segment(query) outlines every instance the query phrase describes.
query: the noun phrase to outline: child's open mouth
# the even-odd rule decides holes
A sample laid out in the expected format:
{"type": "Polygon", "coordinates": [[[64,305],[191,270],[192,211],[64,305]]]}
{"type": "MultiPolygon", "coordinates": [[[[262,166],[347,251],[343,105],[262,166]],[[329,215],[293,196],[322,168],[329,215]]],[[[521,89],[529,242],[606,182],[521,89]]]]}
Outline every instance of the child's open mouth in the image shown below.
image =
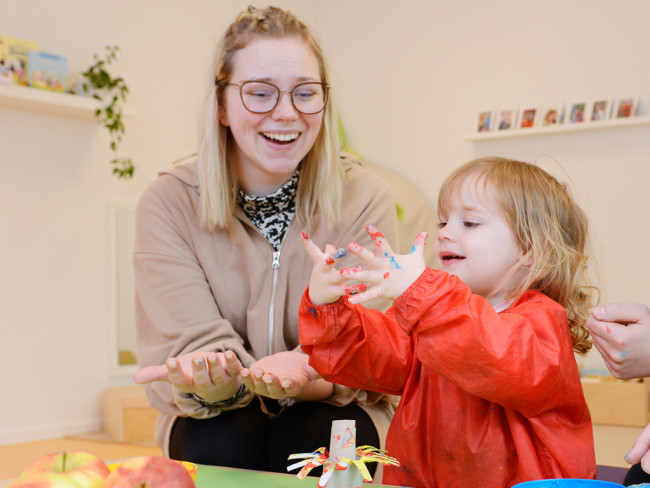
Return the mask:
{"type": "Polygon", "coordinates": [[[444,254],[446,255],[442,255],[441,258],[444,262],[450,262],[452,261],[465,259],[465,257],[463,256],[452,254],[444,254]]]}

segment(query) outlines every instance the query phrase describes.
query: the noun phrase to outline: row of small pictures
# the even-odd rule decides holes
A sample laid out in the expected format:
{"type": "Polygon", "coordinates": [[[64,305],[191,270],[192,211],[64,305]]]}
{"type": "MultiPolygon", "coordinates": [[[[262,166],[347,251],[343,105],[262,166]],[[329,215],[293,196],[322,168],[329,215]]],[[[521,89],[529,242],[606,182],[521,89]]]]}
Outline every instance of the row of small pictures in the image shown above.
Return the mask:
{"type": "Polygon", "coordinates": [[[538,107],[534,106],[518,110],[514,109],[487,110],[479,113],[477,132],[497,131],[569,124],[589,123],[612,119],[627,118],[637,115],[639,101],[637,97],[630,97],[616,100],[610,99],[600,99],[587,102],[583,101],[571,103],[567,105],[559,104],[538,107]]]}

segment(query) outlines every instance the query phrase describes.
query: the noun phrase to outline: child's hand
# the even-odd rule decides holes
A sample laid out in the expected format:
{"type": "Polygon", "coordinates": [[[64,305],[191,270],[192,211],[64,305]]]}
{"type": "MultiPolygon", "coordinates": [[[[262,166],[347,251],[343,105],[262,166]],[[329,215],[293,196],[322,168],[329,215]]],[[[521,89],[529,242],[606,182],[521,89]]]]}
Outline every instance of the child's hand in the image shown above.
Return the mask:
{"type": "Polygon", "coordinates": [[[341,276],[334,266],[337,259],[343,257],[347,252],[343,249],[335,249],[332,245],[327,244],[323,253],[303,231],[301,238],[304,247],[314,263],[314,267],[312,271],[309,288],[309,297],[311,302],[315,305],[322,305],[332,303],[338,301],[346,292],[350,288],[344,285],[346,278],[341,276]]]}
{"type": "Polygon", "coordinates": [[[347,277],[352,277],[363,284],[367,284],[367,290],[356,292],[349,299],[350,303],[356,304],[380,297],[394,300],[402,294],[420,275],[426,268],[424,257],[424,248],[428,234],[424,231],[416,237],[411,253],[404,255],[395,255],[383,236],[374,225],[369,224],[366,228],[377,248],[377,255],[373,254],[371,251],[356,243],[351,243],[348,248],[368,265],[368,269],[359,271],[355,269],[341,269],[340,275],[347,277]]]}

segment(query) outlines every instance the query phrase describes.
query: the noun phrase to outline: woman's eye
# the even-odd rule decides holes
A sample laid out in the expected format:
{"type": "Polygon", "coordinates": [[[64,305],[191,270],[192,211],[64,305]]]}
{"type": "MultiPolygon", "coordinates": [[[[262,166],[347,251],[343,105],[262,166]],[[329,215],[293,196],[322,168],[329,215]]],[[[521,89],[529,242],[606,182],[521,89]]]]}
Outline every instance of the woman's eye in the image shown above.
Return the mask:
{"type": "Polygon", "coordinates": [[[312,90],[307,89],[303,89],[301,90],[297,90],[293,92],[295,98],[303,100],[307,100],[314,96],[315,96],[315,92],[312,90]]]}
{"type": "Polygon", "coordinates": [[[250,92],[245,95],[252,97],[265,99],[266,98],[270,98],[272,95],[272,93],[267,91],[257,91],[253,92],[250,92]]]}

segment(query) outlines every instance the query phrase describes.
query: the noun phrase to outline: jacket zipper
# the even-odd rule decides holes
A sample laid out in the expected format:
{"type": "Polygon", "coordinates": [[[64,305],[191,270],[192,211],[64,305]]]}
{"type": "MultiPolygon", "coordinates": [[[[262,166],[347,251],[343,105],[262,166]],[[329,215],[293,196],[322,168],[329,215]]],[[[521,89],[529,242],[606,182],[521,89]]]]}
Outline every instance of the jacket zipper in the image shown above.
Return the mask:
{"type": "Polygon", "coordinates": [[[280,262],[280,250],[273,252],[273,259],[272,263],[273,273],[273,281],[272,288],[271,301],[269,309],[269,320],[268,318],[269,328],[268,355],[273,355],[274,322],[274,309],[278,278],[280,262]]]}

